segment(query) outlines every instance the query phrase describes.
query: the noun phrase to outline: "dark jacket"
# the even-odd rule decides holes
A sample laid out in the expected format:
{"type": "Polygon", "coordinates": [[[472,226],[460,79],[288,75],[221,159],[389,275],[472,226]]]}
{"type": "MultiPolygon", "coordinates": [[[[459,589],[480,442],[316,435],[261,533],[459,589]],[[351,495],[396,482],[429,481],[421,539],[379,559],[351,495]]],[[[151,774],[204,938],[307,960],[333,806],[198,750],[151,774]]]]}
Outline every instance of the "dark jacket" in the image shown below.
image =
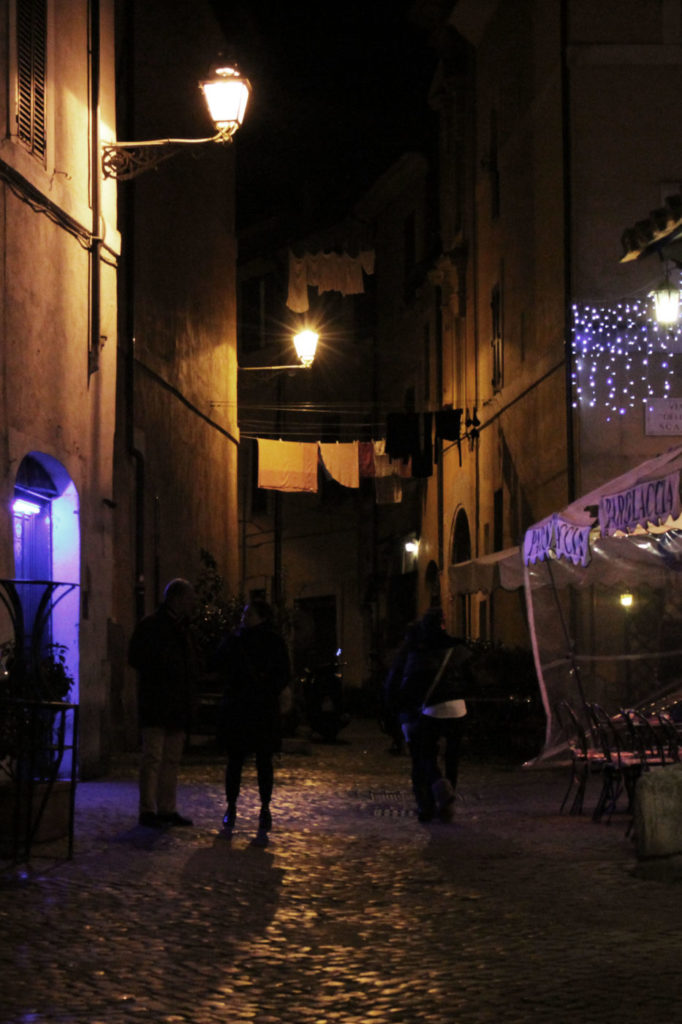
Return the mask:
{"type": "Polygon", "coordinates": [[[290,681],[290,665],[287,647],[281,636],[264,623],[250,628],[243,628],[225,638],[217,652],[215,667],[221,675],[224,685],[221,720],[219,727],[219,740],[228,749],[256,750],[260,748],[278,750],[281,744],[280,694],[290,681]]]}
{"type": "Polygon", "coordinates": [[[195,653],[188,627],[176,619],[162,604],[154,613],[144,618],[136,627],[130,640],[128,656],[129,664],[138,670],[138,711],[140,727],[160,727],[172,730],[187,730],[190,726],[196,671],[195,653]]]}
{"type": "Polygon", "coordinates": [[[428,695],[428,704],[432,705],[453,699],[466,697],[469,686],[470,676],[467,664],[471,656],[471,651],[464,641],[450,635],[440,628],[431,628],[430,623],[421,622],[408,633],[402,653],[402,674],[398,691],[398,707],[401,721],[408,722],[417,717],[428,695]],[[447,666],[435,688],[429,694],[429,689],[436,678],[449,647],[452,651],[447,666]]]}

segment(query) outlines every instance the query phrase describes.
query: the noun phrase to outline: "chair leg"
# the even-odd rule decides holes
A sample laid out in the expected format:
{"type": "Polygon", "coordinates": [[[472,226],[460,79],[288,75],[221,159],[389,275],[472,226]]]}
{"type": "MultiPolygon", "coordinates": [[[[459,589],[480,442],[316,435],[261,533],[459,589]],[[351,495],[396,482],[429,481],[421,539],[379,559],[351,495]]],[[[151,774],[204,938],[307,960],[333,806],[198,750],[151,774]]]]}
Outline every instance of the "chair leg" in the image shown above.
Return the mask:
{"type": "Polygon", "coordinates": [[[575,794],[570,805],[569,815],[578,815],[583,813],[583,807],[588,775],[588,764],[574,761],[572,765],[571,777],[560,807],[559,814],[563,813],[572,792],[575,786],[575,794]]]}
{"type": "Polygon", "coordinates": [[[620,774],[614,769],[606,766],[603,770],[603,783],[600,795],[592,815],[594,821],[600,821],[608,809],[608,821],[610,821],[622,788],[622,780],[620,774]]]}
{"type": "Polygon", "coordinates": [[[583,815],[584,798],[586,790],[588,777],[588,767],[586,764],[579,778],[576,793],[570,811],[570,815],[583,815]]]}
{"type": "MultiPolygon", "coordinates": [[[[559,813],[563,813],[565,806],[574,786],[578,781],[578,779],[575,771],[573,768],[571,775],[568,786],[565,792],[560,808],[559,813]]],[[[575,804],[575,798],[574,801],[575,804]]]]}

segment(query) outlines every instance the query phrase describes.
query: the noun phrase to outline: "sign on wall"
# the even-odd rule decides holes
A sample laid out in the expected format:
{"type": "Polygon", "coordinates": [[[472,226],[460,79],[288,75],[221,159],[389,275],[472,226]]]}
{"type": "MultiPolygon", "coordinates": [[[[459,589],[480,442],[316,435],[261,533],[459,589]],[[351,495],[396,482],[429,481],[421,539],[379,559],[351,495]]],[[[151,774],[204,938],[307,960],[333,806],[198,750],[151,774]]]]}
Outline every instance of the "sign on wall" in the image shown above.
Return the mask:
{"type": "Polygon", "coordinates": [[[647,400],[645,416],[645,432],[647,436],[682,436],[682,398],[661,398],[647,400]]]}

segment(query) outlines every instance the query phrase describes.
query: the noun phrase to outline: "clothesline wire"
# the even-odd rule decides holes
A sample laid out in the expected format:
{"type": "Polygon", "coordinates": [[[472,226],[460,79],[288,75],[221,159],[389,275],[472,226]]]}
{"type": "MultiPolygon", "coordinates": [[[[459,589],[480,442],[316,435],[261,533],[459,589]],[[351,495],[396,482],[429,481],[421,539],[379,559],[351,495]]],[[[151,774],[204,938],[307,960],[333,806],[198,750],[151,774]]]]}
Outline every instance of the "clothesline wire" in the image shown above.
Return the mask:
{"type": "Polygon", "coordinates": [[[257,440],[259,438],[268,439],[299,440],[303,438],[309,439],[323,443],[362,441],[372,441],[382,439],[383,435],[379,435],[375,433],[371,432],[366,436],[359,436],[359,432],[350,433],[344,436],[336,437],[332,440],[326,442],[321,439],[320,432],[308,432],[279,430],[253,431],[248,430],[240,430],[240,434],[242,438],[257,440]]]}
{"type": "Polygon", "coordinates": [[[379,421],[368,422],[364,421],[354,421],[336,425],[322,422],[299,424],[292,423],[276,425],[267,420],[249,419],[240,422],[240,429],[245,430],[252,430],[263,429],[272,431],[278,429],[283,429],[289,432],[334,432],[338,430],[350,430],[355,429],[379,431],[382,435],[386,433],[385,425],[379,421]]]}
{"type": "Polygon", "coordinates": [[[370,403],[357,403],[353,404],[345,403],[283,403],[271,404],[262,402],[242,403],[237,406],[241,409],[259,409],[277,411],[288,411],[311,413],[330,412],[336,415],[343,414],[351,414],[355,415],[363,412],[383,414],[384,410],[392,411],[392,407],[383,407],[370,403]]]}
{"type": "MultiPolygon", "coordinates": [[[[210,406],[219,407],[225,406],[242,409],[256,409],[266,411],[332,412],[336,414],[353,413],[369,411],[379,415],[390,413],[407,414],[404,409],[399,408],[394,404],[369,401],[347,402],[342,401],[336,402],[284,402],[268,403],[259,401],[253,402],[213,401],[210,406]]],[[[458,411],[454,409],[440,409],[421,410],[414,415],[420,415],[424,413],[451,412],[458,411]]],[[[476,408],[476,402],[469,402],[469,408],[476,408]]]]}
{"type": "MultiPolygon", "coordinates": [[[[325,434],[326,430],[316,431],[312,428],[306,429],[274,429],[256,430],[248,428],[240,428],[240,437],[247,439],[298,439],[302,436],[315,438],[316,441],[320,441],[320,433],[325,434]]],[[[442,439],[446,446],[443,450],[445,453],[455,446],[469,440],[475,439],[478,435],[476,431],[470,432],[466,431],[456,440],[442,439]]],[[[347,441],[362,441],[371,442],[385,439],[385,432],[381,430],[377,432],[371,432],[369,437],[359,437],[356,432],[344,439],[347,441]]],[[[336,437],[331,441],[320,443],[333,443],[337,441],[341,442],[344,438],[336,437]]],[[[339,430],[333,433],[341,433],[339,430]]]]}

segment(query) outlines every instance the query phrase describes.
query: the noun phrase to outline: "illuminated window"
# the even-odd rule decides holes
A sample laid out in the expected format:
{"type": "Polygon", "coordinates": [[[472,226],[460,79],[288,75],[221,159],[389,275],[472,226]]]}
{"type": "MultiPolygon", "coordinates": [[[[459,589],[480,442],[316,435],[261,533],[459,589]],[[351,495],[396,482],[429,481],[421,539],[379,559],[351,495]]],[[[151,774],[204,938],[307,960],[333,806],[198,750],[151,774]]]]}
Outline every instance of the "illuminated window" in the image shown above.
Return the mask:
{"type": "Polygon", "coordinates": [[[46,152],[46,55],[47,9],[46,0],[17,0],[16,7],[17,81],[17,135],[30,151],[42,160],[46,152]]]}

